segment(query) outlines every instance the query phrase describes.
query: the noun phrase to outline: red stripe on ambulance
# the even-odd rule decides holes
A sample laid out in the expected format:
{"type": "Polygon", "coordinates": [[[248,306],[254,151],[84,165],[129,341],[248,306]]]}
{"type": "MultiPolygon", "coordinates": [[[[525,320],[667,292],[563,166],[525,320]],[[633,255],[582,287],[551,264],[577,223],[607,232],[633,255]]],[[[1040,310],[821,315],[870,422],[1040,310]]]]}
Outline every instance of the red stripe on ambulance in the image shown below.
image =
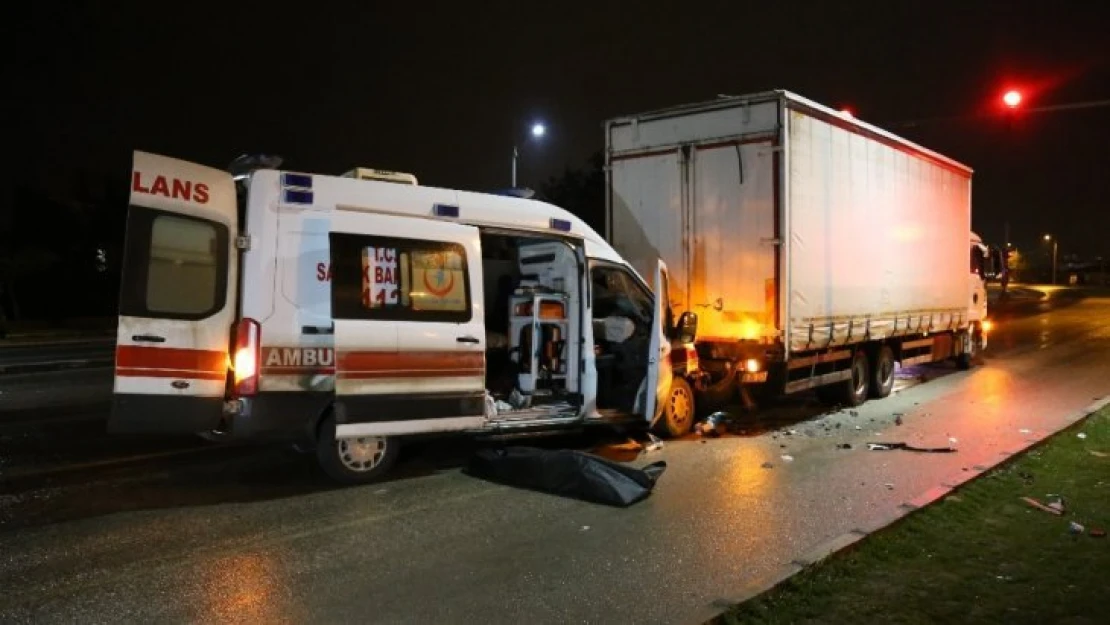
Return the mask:
{"type": "Polygon", "coordinates": [[[124,377],[169,377],[191,379],[221,380],[225,378],[228,366],[226,352],[195,349],[150,347],[129,345],[121,345],[116,348],[116,375],[124,377]]]}

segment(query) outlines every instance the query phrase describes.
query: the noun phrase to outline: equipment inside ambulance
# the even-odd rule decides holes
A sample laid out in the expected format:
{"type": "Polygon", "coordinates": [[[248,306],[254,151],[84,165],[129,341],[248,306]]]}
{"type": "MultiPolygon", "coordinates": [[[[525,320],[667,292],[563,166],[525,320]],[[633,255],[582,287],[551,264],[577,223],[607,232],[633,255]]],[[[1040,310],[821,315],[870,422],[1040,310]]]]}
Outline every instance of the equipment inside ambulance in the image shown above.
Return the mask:
{"type": "Polygon", "coordinates": [[[193,432],[211,439],[279,439],[314,447],[322,467],[338,481],[368,482],[389,471],[404,436],[452,432],[486,435],[513,435],[598,424],[639,423],[673,436],[690,431],[694,414],[692,386],[703,383],[692,344],[698,319],[689,313],[674,321],[666,297],[666,269],[660,262],[652,287],[587,224],[555,206],[528,199],[420,186],[412,175],[360,168],[338,177],[267,169],[267,159],[241,159],[234,174],[158,155],[135,152],[121,292],[111,430],[118,432],[193,432]]]}

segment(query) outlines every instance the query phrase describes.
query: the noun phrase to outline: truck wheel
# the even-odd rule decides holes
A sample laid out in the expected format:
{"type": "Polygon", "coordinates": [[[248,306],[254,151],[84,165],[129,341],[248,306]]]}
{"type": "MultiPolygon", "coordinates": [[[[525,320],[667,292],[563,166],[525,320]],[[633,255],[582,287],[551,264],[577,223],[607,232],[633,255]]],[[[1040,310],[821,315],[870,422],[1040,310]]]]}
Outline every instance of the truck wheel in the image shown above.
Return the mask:
{"type": "Polygon", "coordinates": [[[970,350],[959,354],[956,358],[956,365],[958,370],[969,370],[972,366],[977,342],[975,336],[973,335],[969,338],[970,346],[970,350]]]}
{"type": "Polygon", "coordinates": [[[658,434],[673,438],[688,434],[693,426],[695,410],[695,402],[692,389],[686,380],[677,376],[672,379],[671,387],[663,407],[662,413],[654,428],[658,434]]]}
{"type": "Polygon", "coordinates": [[[889,346],[882,345],[876,354],[875,360],[871,367],[872,371],[870,389],[870,396],[877,398],[885,398],[892,392],[894,381],[895,364],[893,352],[889,346]]]}
{"type": "Polygon", "coordinates": [[[386,474],[395,462],[399,453],[398,440],[394,437],[383,437],[371,436],[336,440],[336,427],[334,415],[328,415],[321,424],[316,449],[318,461],[325,472],[333,479],[344,484],[363,484],[373,482],[386,474]]]}
{"type": "Polygon", "coordinates": [[[859,406],[866,401],[870,384],[868,360],[862,350],[857,350],[853,357],[850,370],[852,374],[850,378],[842,383],[841,399],[844,405],[851,407],[859,406]]]}

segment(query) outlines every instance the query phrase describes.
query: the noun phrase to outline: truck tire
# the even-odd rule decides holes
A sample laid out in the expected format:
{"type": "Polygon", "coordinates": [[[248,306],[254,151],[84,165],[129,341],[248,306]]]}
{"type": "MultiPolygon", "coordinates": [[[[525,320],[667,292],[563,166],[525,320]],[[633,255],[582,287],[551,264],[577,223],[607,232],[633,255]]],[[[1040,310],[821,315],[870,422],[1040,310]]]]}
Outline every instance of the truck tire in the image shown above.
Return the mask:
{"type": "Polygon", "coordinates": [[[973,333],[970,337],[970,351],[964,352],[960,354],[956,357],[956,366],[958,370],[965,371],[971,369],[974,361],[975,353],[978,342],[976,335],[973,333]]]}
{"type": "Polygon", "coordinates": [[[316,449],[318,462],[327,475],[337,482],[350,485],[372,483],[387,474],[399,455],[399,440],[394,437],[378,437],[374,436],[337,440],[335,417],[329,414],[321,423],[316,449]]]}
{"type": "Polygon", "coordinates": [[[876,351],[874,361],[871,366],[870,396],[876,398],[885,398],[891,394],[894,384],[895,363],[893,352],[889,346],[883,345],[876,351]]]}
{"type": "Polygon", "coordinates": [[[695,401],[693,391],[688,382],[683,378],[675,376],[672,381],[661,415],[653,428],[657,434],[671,438],[680,437],[690,432],[694,422],[695,412],[695,401]]]}
{"type": "Polygon", "coordinates": [[[870,370],[868,359],[862,350],[857,350],[853,356],[850,369],[852,376],[841,384],[840,398],[843,405],[850,407],[855,407],[861,405],[867,400],[870,383],[870,370]]]}

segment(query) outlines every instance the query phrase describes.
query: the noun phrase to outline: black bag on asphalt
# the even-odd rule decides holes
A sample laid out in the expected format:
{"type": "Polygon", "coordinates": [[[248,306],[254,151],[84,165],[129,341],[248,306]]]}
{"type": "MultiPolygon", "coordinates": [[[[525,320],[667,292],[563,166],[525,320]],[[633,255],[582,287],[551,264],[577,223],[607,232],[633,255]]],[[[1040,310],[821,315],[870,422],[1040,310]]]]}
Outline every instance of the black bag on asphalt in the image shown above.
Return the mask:
{"type": "Polygon", "coordinates": [[[464,471],[467,475],[505,485],[514,486],[617,507],[626,507],[643,500],[650,495],[655,484],[667,467],[664,461],[655,462],[639,470],[595,455],[573,450],[549,450],[527,447],[510,447],[502,449],[480,449],[471,459],[464,471]]]}

